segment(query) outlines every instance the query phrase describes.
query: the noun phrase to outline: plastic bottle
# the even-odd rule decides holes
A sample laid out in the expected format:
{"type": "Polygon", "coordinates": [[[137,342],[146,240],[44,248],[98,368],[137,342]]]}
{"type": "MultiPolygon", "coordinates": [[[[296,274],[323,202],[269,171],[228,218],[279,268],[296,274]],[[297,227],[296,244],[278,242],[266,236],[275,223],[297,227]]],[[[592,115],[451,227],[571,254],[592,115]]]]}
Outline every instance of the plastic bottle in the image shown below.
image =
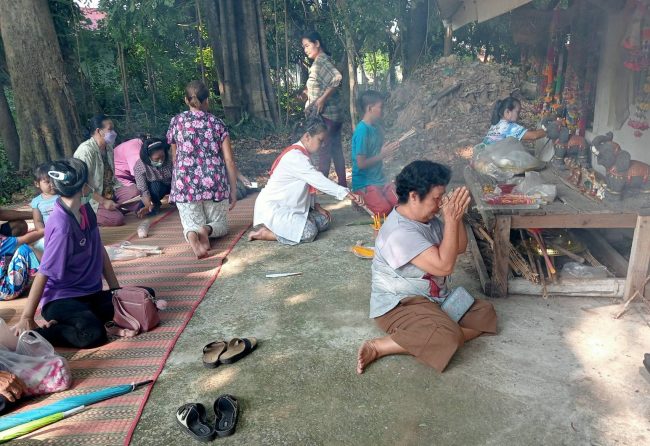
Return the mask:
{"type": "Polygon", "coordinates": [[[151,223],[149,219],[145,219],[142,223],[141,222],[137,229],[137,233],[139,238],[146,238],[148,237],[148,233],[151,223]]]}

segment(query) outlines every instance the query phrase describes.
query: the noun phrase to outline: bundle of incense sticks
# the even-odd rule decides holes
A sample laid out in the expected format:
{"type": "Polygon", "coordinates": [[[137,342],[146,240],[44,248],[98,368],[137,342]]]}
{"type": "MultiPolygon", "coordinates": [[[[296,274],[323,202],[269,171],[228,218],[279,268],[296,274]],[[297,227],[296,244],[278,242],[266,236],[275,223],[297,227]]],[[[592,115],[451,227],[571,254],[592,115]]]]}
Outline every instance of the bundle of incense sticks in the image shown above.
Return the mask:
{"type": "Polygon", "coordinates": [[[373,223],[372,225],[374,230],[379,230],[384,222],[385,222],[386,216],[387,215],[383,214],[383,220],[379,214],[374,214],[373,217],[373,223]]]}
{"type": "Polygon", "coordinates": [[[400,143],[414,136],[417,132],[415,128],[413,126],[412,128],[400,136],[398,140],[400,143]]]}

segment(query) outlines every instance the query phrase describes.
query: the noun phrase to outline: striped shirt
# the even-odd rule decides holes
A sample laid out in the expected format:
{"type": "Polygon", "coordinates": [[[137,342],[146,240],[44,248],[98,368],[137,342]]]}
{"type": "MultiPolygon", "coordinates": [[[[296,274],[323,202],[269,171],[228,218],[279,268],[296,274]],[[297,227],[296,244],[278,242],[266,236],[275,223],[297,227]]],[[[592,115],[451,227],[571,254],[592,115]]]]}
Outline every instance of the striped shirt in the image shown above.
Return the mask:
{"type": "Polygon", "coordinates": [[[173,167],[171,160],[167,157],[162,167],[158,168],[144,163],[141,159],[137,160],[134,166],[134,170],[133,174],[135,178],[136,186],[143,198],[150,197],[148,183],[157,181],[167,184],[171,184],[173,167]]]}

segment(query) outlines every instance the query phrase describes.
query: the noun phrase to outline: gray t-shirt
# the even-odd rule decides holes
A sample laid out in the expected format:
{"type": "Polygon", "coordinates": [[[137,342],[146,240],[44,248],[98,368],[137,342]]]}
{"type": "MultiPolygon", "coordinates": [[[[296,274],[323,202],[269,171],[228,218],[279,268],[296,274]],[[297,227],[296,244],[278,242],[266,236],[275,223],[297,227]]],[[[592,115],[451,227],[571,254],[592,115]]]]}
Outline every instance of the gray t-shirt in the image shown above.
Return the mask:
{"type": "Polygon", "coordinates": [[[440,289],[439,296],[430,296],[430,281],[422,278],[427,273],[409,262],[432,246],[439,246],[443,236],[443,223],[439,218],[435,217],[427,224],[409,219],[401,215],[397,210],[393,210],[387,218],[378,234],[375,244],[375,253],[372,266],[372,277],[370,307],[370,318],[376,318],[386,313],[398,305],[403,298],[414,296],[423,296],[435,301],[447,295],[446,281],[444,277],[432,277],[440,289]]]}

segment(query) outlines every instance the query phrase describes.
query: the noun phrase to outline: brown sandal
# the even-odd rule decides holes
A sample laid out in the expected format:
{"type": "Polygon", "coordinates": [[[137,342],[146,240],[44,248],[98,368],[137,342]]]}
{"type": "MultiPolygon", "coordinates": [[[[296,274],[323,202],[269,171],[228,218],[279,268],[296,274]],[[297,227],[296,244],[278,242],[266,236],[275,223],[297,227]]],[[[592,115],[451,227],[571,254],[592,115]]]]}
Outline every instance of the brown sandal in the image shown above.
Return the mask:
{"type": "Polygon", "coordinates": [[[209,368],[215,368],[221,363],[220,359],[225,351],[226,351],[227,345],[225,341],[215,341],[208,344],[203,347],[203,354],[202,359],[204,367],[209,368]]]}
{"type": "Polygon", "coordinates": [[[250,338],[234,338],[229,341],[226,352],[221,355],[219,359],[220,362],[226,364],[231,364],[237,361],[247,355],[257,347],[257,339],[253,337],[250,338]]]}

